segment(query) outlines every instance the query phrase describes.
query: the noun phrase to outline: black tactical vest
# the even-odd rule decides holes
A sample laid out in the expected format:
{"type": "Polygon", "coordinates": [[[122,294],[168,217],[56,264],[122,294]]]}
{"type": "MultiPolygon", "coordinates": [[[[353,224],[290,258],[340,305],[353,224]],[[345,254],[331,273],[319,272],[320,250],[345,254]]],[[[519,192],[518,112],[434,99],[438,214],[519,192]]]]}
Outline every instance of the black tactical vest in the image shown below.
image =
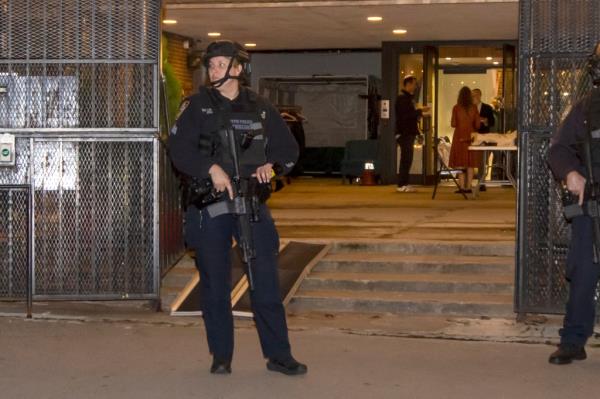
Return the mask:
{"type": "MultiPolygon", "coordinates": [[[[591,141],[591,158],[594,171],[594,180],[598,183],[600,167],[600,88],[594,88],[587,99],[586,110],[586,126],[588,131],[585,133],[590,135],[591,141]]],[[[583,150],[581,150],[580,154],[584,154],[583,150]]]]}
{"type": "Polygon", "coordinates": [[[267,161],[266,154],[267,137],[264,126],[267,113],[266,103],[253,93],[245,90],[239,95],[244,97],[232,103],[230,109],[222,104],[215,104],[219,110],[220,128],[218,132],[219,142],[217,158],[218,157],[229,173],[233,172],[233,162],[226,134],[226,130],[230,127],[234,130],[237,143],[241,177],[248,178],[255,172],[257,167],[264,165],[267,161]]]}

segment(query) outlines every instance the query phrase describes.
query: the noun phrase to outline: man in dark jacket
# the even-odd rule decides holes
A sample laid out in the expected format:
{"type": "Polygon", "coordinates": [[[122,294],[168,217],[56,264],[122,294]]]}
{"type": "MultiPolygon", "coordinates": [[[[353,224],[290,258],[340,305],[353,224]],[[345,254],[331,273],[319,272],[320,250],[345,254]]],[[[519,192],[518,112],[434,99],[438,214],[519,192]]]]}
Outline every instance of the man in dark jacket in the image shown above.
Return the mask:
{"type": "Polygon", "coordinates": [[[472,90],[473,102],[478,109],[481,123],[478,132],[481,133],[489,133],[491,128],[495,123],[493,108],[488,104],[482,102],[481,99],[482,93],[480,89],[476,88],[472,90]]]}
{"type": "Polygon", "coordinates": [[[396,118],[395,137],[401,151],[397,192],[415,192],[414,188],[408,185],[409,181],[409,173],[413,160],[415,136],[419,135],[418,121],[425,113],[429,111],[428,107],[417,109],[415,105],[414,96],[417,86],[417,78],[409,75],[403,79],[403,88],[399,96],[397,97],[395,106],[396,118]]]}
{"type": "MultiPolygon", "coordinates": [[[[476,88],[472,90],[472,94],[473,102],[476,106],[478,110],[480,118],[480,127],[478,132],[483,134],[490,133],[490,130],[495,123],[495,119],[493,109],[489,104],[484,103],[481,101],[482,93],[480,89],[476,88]]],[[[501,151],[492,151],[492,162],[498,163],[500,159],[503,155],[501,151]]],[[[480,184],[480,191],[486,191],[486,187],[485,184],[480,184]]],[[[496,169],[493,169],[494,178],[498,178],[501,177],[497,175],[496,169]]],[[[489,160],[485,160],[486,163],[489,160]]]]}

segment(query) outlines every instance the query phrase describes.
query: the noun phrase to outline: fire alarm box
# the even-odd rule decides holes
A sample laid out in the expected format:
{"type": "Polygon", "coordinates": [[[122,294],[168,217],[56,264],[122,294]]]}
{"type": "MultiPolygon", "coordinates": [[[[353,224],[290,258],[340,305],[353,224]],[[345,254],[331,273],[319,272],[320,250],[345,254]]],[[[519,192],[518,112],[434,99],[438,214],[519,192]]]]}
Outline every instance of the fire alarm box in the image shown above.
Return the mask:
{"type": "Polygon", "coordinates": [[[10,134],[0,134],[0,166],[14,166],[16,157],[15,150],[15,136],[10,134]]]}

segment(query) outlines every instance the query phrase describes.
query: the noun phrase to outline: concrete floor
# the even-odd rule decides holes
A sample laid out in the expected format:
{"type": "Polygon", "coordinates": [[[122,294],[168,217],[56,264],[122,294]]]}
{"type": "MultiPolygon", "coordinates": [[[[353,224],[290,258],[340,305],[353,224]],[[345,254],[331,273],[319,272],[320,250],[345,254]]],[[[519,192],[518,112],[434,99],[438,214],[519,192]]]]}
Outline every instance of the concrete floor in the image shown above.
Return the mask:
{"type": "Polygon", "coordinates": [[[236,330],[236,350],[232,376],[213,376],[208,373],[210,362],[202,327],[118,322],[109,323],[50,320],[29,321],[19,318],[1,317],[0,322],[0,377],[1,397],[9,399],[87,399],[126,398],[130,399],[199,398],[290,398],[524,398],[533,399],[593,397],[597,394],[597,377],[600,370],[600,349],[590,347],[588,360],[568,366],[555,366],[547,364],[547,357],[554,347],[546,345],[396,338],[347,334],[337,331],[318,329],[290,332],[295,355],[310,366],[308,375],[292,378],[266,371],[255,332],[250,326],[243,326],[236,330]]]}
{"type": "Polygon", "coordinates": [[[295,179],[280,192],[274,194],[269,203],[281,236],[287,239],[387,239],[396,240],[417,239],[440,240],[474,240],[515,241],[516,193],[512,188],[491,187],[477,199],[464,200],[462,196],[454,194],[455,186],[440,186],[435,200],[431,199],[433,187],[417,187],[417,193],[397,193],[394,186],[376,186],[342,185],[339,179],[295,179]]]}

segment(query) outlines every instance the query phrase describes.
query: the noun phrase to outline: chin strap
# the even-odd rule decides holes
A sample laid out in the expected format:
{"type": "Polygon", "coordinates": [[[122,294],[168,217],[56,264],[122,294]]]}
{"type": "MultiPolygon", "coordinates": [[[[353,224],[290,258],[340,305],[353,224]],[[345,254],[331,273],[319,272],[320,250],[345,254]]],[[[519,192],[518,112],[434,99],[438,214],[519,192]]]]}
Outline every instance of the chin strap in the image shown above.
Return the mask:
{"type": "Polygon", "coordinates": [[[221,87],[227,80],[232,79],[240,80],[242,78],[239,76],[231,76],[230,73],[233,63],[234,58],[231,58],[228,67],[224,76],[224,77],[215,81],[211,81],[210,83],[212,87],[217,88],[221,87]]]}

